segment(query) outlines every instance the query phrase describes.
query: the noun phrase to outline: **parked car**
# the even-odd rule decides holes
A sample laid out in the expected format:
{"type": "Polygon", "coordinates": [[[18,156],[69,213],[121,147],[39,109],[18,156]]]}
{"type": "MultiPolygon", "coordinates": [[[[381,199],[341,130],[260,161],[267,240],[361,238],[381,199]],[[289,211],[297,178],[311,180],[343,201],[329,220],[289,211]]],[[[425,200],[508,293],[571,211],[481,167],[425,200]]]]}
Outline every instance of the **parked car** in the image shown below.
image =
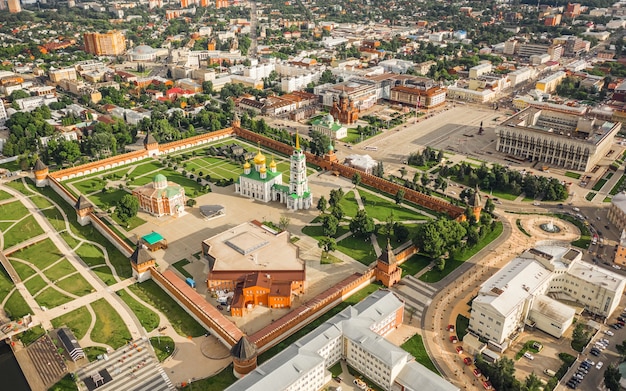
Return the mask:
{"type": "Polygon", "coordinates": [[[604,333],[609,336],[614,336],[614,332],[610,330],[605,330],[604,333]]]}
{"type": "Polygon", "coordinates": [[[466,365],[468,366],[472,364],[473,362],[473,360],[469,357],[465,357],[463,360],[465,364],[466,365]]]}
{"type": "Polygon", "coordinates": [[[456,350],[458,354],[462,354],[463,353],[463,349],[462,346],[458,346],[457,345],[456,350]]]}
{"type": "Polygon", "coordinates": [[[481,376],[482,373],[481,372],[478,368],[475,368],[473,371],[475,377],[477,377],[477,378],[481,376]]]}
{"type": "Polygon", "coordinates": [[[453,343],[457,343],[458,341],[457,336],[455,335],[451,335],[449,338],[450,342],[453,343]]]}
{"type": "Polygon", "coordinates": [[[595,355],[593,356],[598,356],[600,355],[600,351],[598,350],[593,350],[593,348],[590,352],[590,354],[595,355]]]}
{"type": "Polygon", "coordinates": [[[455,326],[451,324],[450,323],[447,327],[447,330],[451,332],[454,332],[455,330],[455,326]]]}
{"type": "Polygon", "coordinates": [[[530,360],[534,360],[534,357],[531,353],[527,352],[526,352],[522,355],[526,358],[530,360]]]}
{"type": "Polygon", "coordinates": [[[590,359],[587,358],[582,362],[588,365],[595,365],[595,362],[590,359]]]}
{"type": "Polygon", "coordinates": [[[603,366],[603,362],[601,361],[599,361],[596,366],[596,369],[600,370],[603,366]]]}

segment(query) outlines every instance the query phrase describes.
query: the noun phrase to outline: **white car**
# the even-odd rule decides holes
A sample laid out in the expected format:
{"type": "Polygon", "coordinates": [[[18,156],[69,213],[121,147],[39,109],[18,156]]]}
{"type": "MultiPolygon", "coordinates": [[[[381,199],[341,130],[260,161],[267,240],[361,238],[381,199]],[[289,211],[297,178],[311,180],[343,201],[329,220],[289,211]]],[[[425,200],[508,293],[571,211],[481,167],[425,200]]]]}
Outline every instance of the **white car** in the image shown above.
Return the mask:
{"type": "Polygon", "coordinates": [[[598,370],[602,368],[603,366],[603,362],[601,361],[599,361],[596,366],[596,367],[598,370]]]}
{"type": "Polygon", "coordinates": [[[614,332],[613,332],[610,330],[605,330],[604,333],[609,336],[614,336],[614,332]]]}
{"type": "Polygon", "coordinates": [[[527,352],[526,352],[522,355],[526,358],[530,360],[534,360],[534,357],[531,353],[527,352]]]}

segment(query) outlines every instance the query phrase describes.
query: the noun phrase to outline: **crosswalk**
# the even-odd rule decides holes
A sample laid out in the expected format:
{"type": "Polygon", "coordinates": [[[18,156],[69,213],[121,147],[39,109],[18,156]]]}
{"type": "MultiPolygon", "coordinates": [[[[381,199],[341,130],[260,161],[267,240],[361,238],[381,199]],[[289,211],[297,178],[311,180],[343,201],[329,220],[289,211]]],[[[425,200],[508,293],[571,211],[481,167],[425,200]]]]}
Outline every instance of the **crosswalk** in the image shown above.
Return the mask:
{"type": "Polygon", "coordinates": [[[402,280],[391,289],[405,302],[405,306],[413,309],[412,321],[420,322],[425,309],[431,304],[433,298],[437,292],[437,289],[414,277],[409,275],[402,278],[402,280]]]}

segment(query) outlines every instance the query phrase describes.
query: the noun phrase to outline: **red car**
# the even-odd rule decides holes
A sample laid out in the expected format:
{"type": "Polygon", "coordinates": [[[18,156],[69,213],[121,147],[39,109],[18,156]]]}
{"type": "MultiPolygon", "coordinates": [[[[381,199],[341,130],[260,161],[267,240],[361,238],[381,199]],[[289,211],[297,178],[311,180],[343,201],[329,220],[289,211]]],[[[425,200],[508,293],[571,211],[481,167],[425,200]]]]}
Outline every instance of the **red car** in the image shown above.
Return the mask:
{"type": "Polygon", "coordinates": [[[492,388],[492,386],[490,382],[488,381],[484,381],[482,384],[485,389],[487,390],[491,390],[492,388]]]}
{"type": "Polygon", "coordinates": [[[475,377],[479,378],[480,377],[482,373],[481,372],[478,368],[475,368],[473,371],[473,372],[475,376],[475,377]]]}
{"type": "Polygon", "coordinates": [[[465,365],[470,366],[473,362],[473,360],[469,357],[465,357],[463,360],[465,364],[465,365]]]}
{"type": "Polygon", "coordinates": [[[453,343],[457,343],[458,341],[457,337],[455,335],[451,335],[449,338],[450,342],[453,343]]]}
{"type": "Polygon", "coordinates": [[[458,346],[457,345],[456,350],[458,354],[462,354],[463,353],[463,349],[462,346],[458,346]]]}
{"type": "Polygon", "coordinates": [[[447,330],[451,332],[454,332],[455,330],[455,326],[451,324],[450,323],[447,327],[447,330]]]}

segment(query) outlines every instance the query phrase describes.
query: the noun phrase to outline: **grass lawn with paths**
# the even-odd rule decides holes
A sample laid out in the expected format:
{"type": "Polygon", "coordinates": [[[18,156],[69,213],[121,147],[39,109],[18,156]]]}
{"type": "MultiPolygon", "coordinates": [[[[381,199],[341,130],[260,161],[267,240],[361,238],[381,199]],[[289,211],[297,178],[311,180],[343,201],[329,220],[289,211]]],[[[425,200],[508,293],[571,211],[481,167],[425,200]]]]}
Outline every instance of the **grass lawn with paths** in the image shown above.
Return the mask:
{"type": "Polygon", "coordinates": [[[67,259],[64,259],[43,271],[47,278],[53,282],[61,278],[76,272],[76,269],[72,265],[67,259]]]}
{"type": "Polygon", "coordinates": [[[96,315],[96,320],[95,325],[91,332],[90,336],[93,341],[109,345],[114,349],[116,349],[124,345],[131,339],[131,335],[120,315],[117,312],[105,299],[100,299],[90,304],[96,315]]]}
{"type": "Polygon", "coordinates": [[[160,319],[158,315],[153,311],[142,304],[136,300],[129,294],[123,290],[121,290],[116,293],[128,306],[132,310],[139,320],[142,326],[149,332],[153,330],[158,327],[160,319]]]}
{"type": "Polygon", "coordinates": [[[35,295],[36,294],[41,290],[48,285],[40,275],[34,275],[34,276],[28,279],[24,284],[27,289],[31,295],[35,295]]]}
{"type": "Polygon", "coordinates": [[[189,336],[196,337],[206,334],[206,329],[188,314],[162,289],[152,280],[148,280],[138,284],[132,285],[128,288],[142,300],[151,305],[163,313],[168,319],[177,333],[185,337],[189,336]]]}
{"type": "Polygon", "coordinates": [[[7,300],[5,304],[4,309],[7,314],[11,319],[15,320],[24,316],[28,314],[32,314],[32,310],[26,302],[20,292],[16,290],[10,296],[7,300]]]}
{"type": "Polygon", "coordinates": [[[80,307],[59,317],[55,318],[51,320],[53,327],[58,328],[64,326],[68,326],[78,340],[83,338],[89,328],[91,321],[91,315],[86,307],[80,307]]]}
{"type": "Polygon", "coordinates": [[[58,291],[52,287],[48,287],[39,293],[34,299],[40,306],[49,308],[50,309],[68,303],[74,299],[58,291]]]}
{"type": "Polygon", "coordinates": [[[370,240],[369,236],[364,238],[351,235],[338,242],[336,249],[353,258],[359,262],[367,266],[377,259],[373,246],[370,240]]]}
{"type": "Polygon", "coordinates": [[[11,257],[30,262],[41,270],[45,269],[63,257],[63,255],[59,249],[54,244],[51,239],[48,238],[44,240],[23,248],[11,254],[11,257]]]}
{"type": "Polygon", "coordinates": [[[9,248],[39,235],[44,233],[44,231],[35,220],[34,216],[31,215],[12,226],[7,232],[4,232],[4,248],[9,248]]]}
{"type": "Polygon", "coordinates": [[[87,282],[83,276],[77,273],[61,280],[57,281],[55,285],[61,289],[65,291],[73,294],[80,297],[93,292],[94,288],[87,282]]]}
{"type": "Polygon", "coordinates": [[[19,201],[15,201],[3,204],[2,205],[2,215],[1,220],[9,220],[14,221],[19,220],[25,216],[29,215],[30,213],[26,207],[19,201]]]}

